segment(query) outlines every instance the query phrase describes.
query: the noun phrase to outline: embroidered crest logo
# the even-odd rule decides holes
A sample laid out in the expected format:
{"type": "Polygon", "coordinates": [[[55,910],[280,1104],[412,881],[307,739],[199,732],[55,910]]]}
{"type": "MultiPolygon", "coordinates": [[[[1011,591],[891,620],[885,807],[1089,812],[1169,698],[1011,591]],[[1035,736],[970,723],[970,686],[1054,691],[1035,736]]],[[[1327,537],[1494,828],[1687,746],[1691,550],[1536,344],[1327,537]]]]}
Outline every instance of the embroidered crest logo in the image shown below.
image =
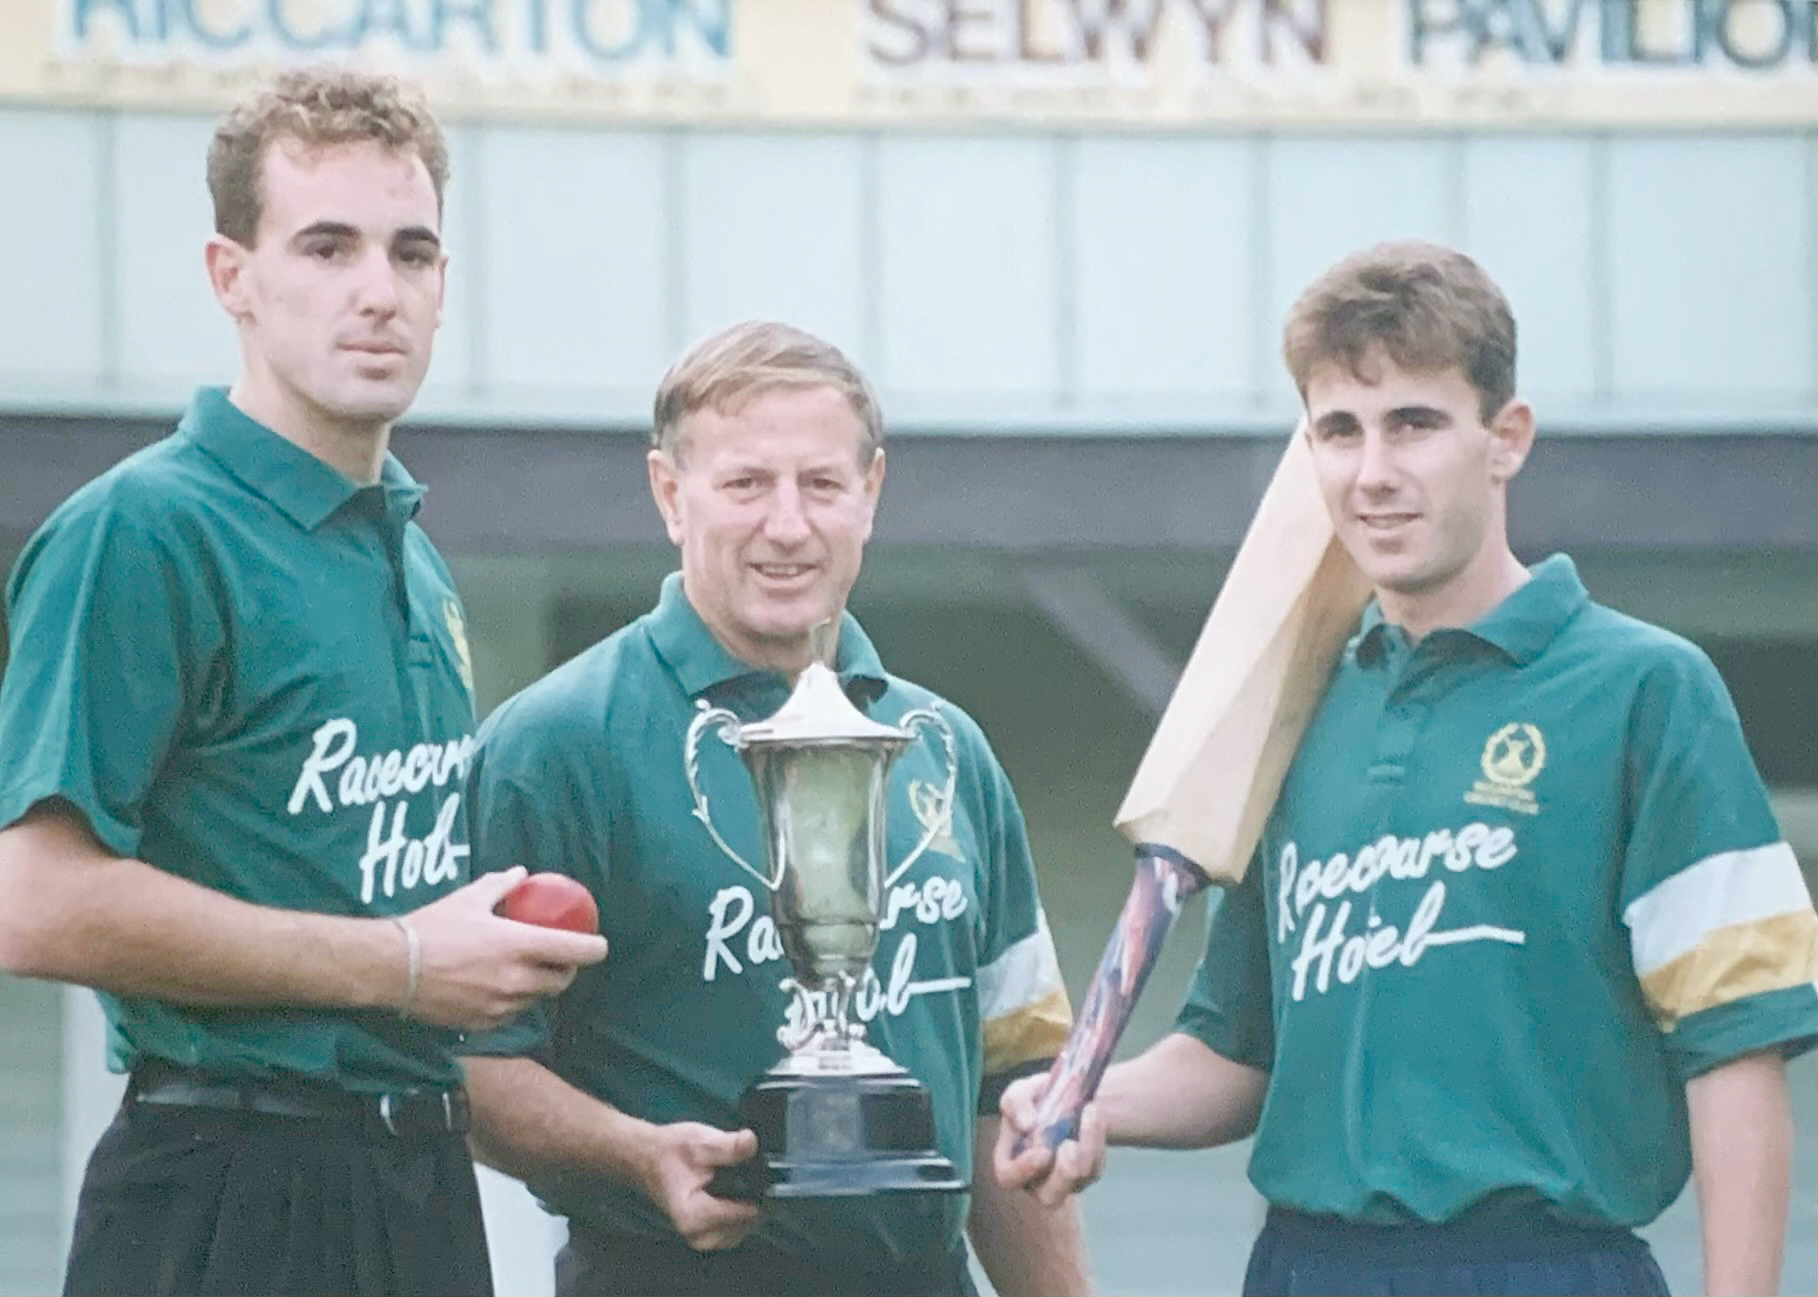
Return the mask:
{"type": "Polygon", "coordinates": [[[458,669],[463,682],[471,695],[475,689],[470,648],[461,611],[458,602],[452,598],[444,601],[444,619],[456,652],[458,669]]]}
{"type": "Polygon", "coordinates": [[[942,789],[922,779],[912,779],[908,786],[908,799],[911,810],[924,832],[936,831],[928,849],[940,852],[957,860],[965,860],[952,833],[951,807],[946,805],[942,789]]]}
{"type": "Polygon", "coordinates": [[[1482,776],[1464,796],[1466,803],[1491,806],[1533,815],[1538,813],[1539,804],[1529,787],[1544,767],[1547,753],[1544,737],[1537,726],[1526,722],[1510,722],[1492,734],[1485,746],[1480,762],[1482,776]]]}

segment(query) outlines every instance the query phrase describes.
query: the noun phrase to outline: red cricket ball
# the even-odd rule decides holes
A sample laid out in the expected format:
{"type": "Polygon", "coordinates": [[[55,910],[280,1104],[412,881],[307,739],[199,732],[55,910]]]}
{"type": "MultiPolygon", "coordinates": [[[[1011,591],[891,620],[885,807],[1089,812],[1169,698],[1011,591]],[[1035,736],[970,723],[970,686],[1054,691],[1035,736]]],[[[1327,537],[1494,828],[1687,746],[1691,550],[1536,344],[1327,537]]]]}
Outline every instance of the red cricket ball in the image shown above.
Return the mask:
{"type": "Polygon", "coordinates": [[[503,917],[521,922],[591,934],[598,932],[598,910],[592,895],[584,885],[569,877],[558,873],[532,873],[505,895],[500,911],[503,917]]]}

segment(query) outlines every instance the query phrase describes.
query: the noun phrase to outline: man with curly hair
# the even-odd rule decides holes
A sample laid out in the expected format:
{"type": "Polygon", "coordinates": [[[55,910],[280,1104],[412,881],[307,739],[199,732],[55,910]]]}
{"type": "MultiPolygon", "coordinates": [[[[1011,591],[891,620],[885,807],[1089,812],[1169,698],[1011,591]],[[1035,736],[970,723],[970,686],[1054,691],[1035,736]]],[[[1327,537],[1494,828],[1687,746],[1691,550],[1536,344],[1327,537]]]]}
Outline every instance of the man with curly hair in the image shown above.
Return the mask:
{"type": "Polygon", "coordinates": [[[65,1289],[72,1293],[489,1293],[491,1284],[454,1033],[507,1021],[605,955],[602,938],[516,924],[493,913],[521,869],[471,882],[462,789],[474,719],[462,610],[442,561],[413,519],[424,491],[387,452],[390,430],[422,384],[442,306],[445,259],[439,236],[448,151],[428,107],[386,78],[299,71],[238,106],[217,129],[207,163],[217,227],[205,254],[212,289],[237,329],[243,363],[233,387],[201,389],[173,435],[129,458],[66,500],[25,547],[6,593],[12,652],[0,694],[0,967],[98,989],[108,1016],[112,1066],[131,1075],[122,1109],[92,1155],[79,1202],[65,1289]]]}

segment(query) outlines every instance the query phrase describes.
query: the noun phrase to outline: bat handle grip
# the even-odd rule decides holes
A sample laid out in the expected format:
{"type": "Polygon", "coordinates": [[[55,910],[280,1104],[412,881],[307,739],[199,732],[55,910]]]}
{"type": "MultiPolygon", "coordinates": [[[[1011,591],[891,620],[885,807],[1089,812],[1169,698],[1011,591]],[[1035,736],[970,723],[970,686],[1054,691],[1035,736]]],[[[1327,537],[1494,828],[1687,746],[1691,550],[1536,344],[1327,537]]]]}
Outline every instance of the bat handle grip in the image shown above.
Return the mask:
{"type": "Polygon", "coordinates": [[[1067,1039],[1048,1074],[1048,1083],[1038,1107],[1036,1128],[1018,1138],[1014,1150],[1018,1154],[1036,1140],[1052,1151],[1077,1133],[1084,1106],[1093,1096],[1182,904],[1211,881],[1201,869],[1171,847],[1139,843],[1134,881],[1067,1039]]]}

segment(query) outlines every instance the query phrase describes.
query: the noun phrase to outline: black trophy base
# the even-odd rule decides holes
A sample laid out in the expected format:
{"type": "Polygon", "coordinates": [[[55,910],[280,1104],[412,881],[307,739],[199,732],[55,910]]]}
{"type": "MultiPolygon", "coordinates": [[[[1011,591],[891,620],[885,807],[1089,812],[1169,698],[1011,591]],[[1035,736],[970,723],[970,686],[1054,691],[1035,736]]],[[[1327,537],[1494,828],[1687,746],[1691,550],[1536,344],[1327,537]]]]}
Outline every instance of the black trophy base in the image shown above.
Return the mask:
{"type": "Polygon", "coordinates": [[[747,1090],[739,1104],[741,1123],[755,1132],[760,1150],[748,1163],[720,1169],[709,1186],[710,1194],[743,1200],[841,1197],[901,1193],[954,1193],[966,1188],[954,1165],[937,1151],[930,1097],[925,1087],[906,1071],[894,1067],[888,1072],[808,1075],[772,1070],[747,1090]]]}

